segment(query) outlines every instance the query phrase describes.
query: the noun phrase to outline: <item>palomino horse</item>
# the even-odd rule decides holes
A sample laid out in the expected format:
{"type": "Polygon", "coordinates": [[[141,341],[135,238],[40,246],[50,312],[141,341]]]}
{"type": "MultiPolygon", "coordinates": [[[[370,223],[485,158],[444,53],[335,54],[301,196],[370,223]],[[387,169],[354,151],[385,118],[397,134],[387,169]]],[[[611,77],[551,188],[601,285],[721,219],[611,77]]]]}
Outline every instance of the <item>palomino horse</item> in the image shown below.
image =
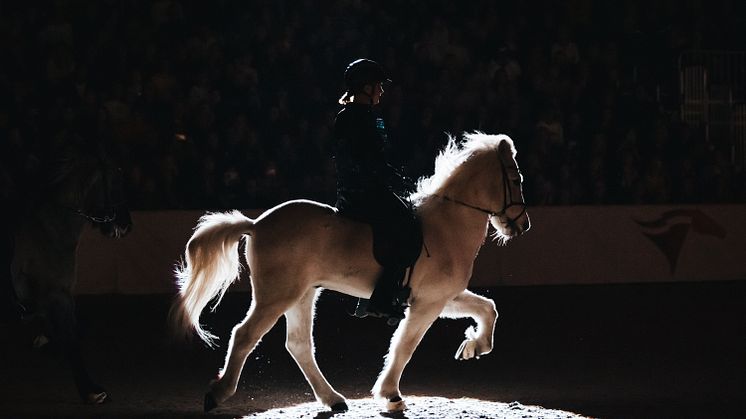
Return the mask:
{"type": "MultiPolygon", "coordinates": [[[[315,361],[312,334],[314,307],[320,287],[368,299],[381,269],[373,258],[371,230],[368,226],[337,216],[335,208],[312,201],[296,200],[274,207],[253,220],[237,212],[208,214],[202,217],[186,248],[185,263],[177,269],[180,292],[169,313],[176,329],[186,334],[193,330],[210,345],[215,337],[201,327],[198,319],[204,307],[217,296],[216,306],[239,271],[238,244],[241,237],[248,237],[246,256],[251,274],[252,300],[246,318],[233,329],[224,367],[205,398],[205,410],[212,409],[235,393],[243,365],[259,340],[284,313],[287,323],[287,349],[301,369],[319,401],[333,410],[347,410],[346,400],[324,378],[315,361]]],[[[466,135],[460,145],[452,138],[436,159],[434,175],[418,182],[418,191],[411,196],[423,225],[424,251],[414,267],[409,284],[411,289],[406,316],[394,333],[384,367],[373,389],[374,396],[386,399],[389,412],[407,409],[398,388],[402,372],[425,333],[439,316],[452,318],[473,317],[478,328],[470,327],[455,356],[460,359],[472,359],[491,352],[497,312],[493,301],[466,290],[472,272],[474,260],[487,235],[490,223],[495,229],[495,238],[503,242],[528,230],[530,225],[522,194],[522,178],[515,160],[515,150],[512,140],[504,135],[486,135],[478,132],[466,135]]]]}
{"type": "Polygon", "coordinates": [[[39,327],[33,346],[39,347],[49,342],[61,350],[71,367],[76,388],[83,401],[94,404],[102,403],[108,399],[108,393],[90,377],[78,344],[73,292],[75,277],[76,250],[85,224],[91,223],[107,236],[119,238],[126,234],[131,226],[131,219],[123,199],[123,181],[120,171],[108,158],[104,151],[88,150],[78,144],[53,158],[51,173],[46,173],[44,185],[34,185],[35,191],[31,196],[17,197],[19,213],[9,228],[12,237],[10,270],[13,295],[24,319],[39,327]]]}

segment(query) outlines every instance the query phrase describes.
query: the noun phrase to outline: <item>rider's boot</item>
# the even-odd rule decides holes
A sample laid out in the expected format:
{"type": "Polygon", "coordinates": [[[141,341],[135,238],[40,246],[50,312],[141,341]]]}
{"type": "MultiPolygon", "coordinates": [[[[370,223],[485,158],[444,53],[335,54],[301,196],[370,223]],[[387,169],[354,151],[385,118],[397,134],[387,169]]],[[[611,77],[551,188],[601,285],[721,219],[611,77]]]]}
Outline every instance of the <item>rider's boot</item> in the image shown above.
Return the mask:
{"type": "Polygon", "coordinates": [[[407,301],[409,297],[410,288],[400,286],[407,268],[388,268],[384,267],[383,271],[377,282],[376,286],[370,299],[366,301],[362,300],[358,305],[358,309],[355,313],[364,311],[367,315],[377,317],[385,317],[389,319],[388,324],[393,325],[398,324],[399,320],[403,319],[407,301]]]}

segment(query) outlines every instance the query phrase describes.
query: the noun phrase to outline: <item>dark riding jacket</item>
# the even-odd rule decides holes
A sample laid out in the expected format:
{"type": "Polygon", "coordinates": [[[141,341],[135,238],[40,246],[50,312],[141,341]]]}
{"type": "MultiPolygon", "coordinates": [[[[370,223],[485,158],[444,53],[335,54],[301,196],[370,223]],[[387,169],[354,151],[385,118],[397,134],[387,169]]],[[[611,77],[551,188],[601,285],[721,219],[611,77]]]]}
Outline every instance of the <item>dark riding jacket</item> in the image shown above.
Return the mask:
{"type": "Polygon", "coordinates": [[[342,211],[355,210],[362,205],[375,204],[374,200],[380,200],[382,195],[387,195],[403,189],[402,177],[388,162],[387,156],[388,140],[384,122],[370,105],[349,103],[337,115],[334,127],[335,151],[335,162],[337,170],[337,205],[342,211]]]}
{"type": "MultiPolygon", "coordinates": [[[[410,253],[412,238],[420,228],[409,204],[397,194],[405,191],[403,176],[388,162],[387,156],[388,140],[383,119],[378,116],[371,105],[349,103],[338,113],[334,126],[335,154],[335,163],[337,171],[337,207],[342,215],[370,224],[373,228],[374,236],[374,252],[378,261],[385,265],[392,259],[408,259],[412,257],[401,253],[410,253]],[[401,246],[407,247],[406,252],[401,246]]],[[[414,252],[420,251],[416,244],[414,252]]]]}

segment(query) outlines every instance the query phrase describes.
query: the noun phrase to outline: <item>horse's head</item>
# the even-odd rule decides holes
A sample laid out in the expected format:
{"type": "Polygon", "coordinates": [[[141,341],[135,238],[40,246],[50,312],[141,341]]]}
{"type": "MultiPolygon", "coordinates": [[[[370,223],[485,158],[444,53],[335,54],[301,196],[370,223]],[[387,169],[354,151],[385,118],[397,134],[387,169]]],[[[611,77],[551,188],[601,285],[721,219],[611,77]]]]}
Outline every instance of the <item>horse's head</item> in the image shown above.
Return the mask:
{"type": "Polygon", "coordinates": [[[497,150],[497,167],[494,171],[498,174],[494,191],[498,191],[497,196],[501,203],[501,208],[489,219],[496,231],[498,237],[510,238],[519,236],[530,228],[530,220],[527,212],[522,190],[523,177],[515,159],[516,153],[512,140],[505,136],[499,143],[497,150]]]}
{"type": "Polygon", "coordinates": [[[93,199],[91,213],[95,216],[91,218],[95,225],[104,235],[115,238],[119,238],[129,233],[132,227],[132,221],[130,213],[126,203],[124,191],[124,182],[121,168],[106,162],[102,168],[100,182],[96,185],[92,194],[93,199]]]}
{"type": "Polygon", "coordinates": [[[53,182],[59,202],[62,206],[89,221],[105,235],[118,238],[127,234],[132,226],[131,216],[125,204],[124,188],[122,171],[105,152],[88,150],[67,150],[61,159],[60,169],[55,175],[53,182]]]}
{"type": "Polygon", "coordinates": [[[434,176],[418,180],[417,191],[410,197],[418,206],[431,197],[436,197],[488,215],[489,221],[496,230],[495,238],[503,242],[517,236],[531,228],[522,191],[522,176],[515,159],[516,153],[512,140],[507,135],[489,135],[479,132],[465,134],[461,143],[449,135],[449,142],[436,158],[434,176]]]}

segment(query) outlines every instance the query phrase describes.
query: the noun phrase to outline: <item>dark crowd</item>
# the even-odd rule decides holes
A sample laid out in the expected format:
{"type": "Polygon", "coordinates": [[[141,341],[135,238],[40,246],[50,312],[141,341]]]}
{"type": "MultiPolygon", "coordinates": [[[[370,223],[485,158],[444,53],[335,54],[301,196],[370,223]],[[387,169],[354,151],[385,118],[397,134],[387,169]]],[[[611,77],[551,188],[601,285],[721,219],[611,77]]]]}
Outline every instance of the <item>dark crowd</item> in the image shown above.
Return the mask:
{"type": "Polygon", "coordinates": [[[477,130],[510,135],[515,141],[525,179],[524,190],[528,205],[746,203],[744,168],[731,160],[730,145],[722,139],[705,137],[703,127],[681,123],[678,55],[690,49],[743,50],[744,6],[738,1],[579,1],[375,1],[347,0],[187,1],[58,0],[0,2],[0,137],[2,141],[2,183],[4,196],[43,169],[51,153],[67,143],[104,143],[123,168],[131,209],[206,209],[267,207],[295,197],[334,203],[335,179],[330,129],[339,106],[345,64],[362,56],[378,60],[389,72],[393,83],[387,86],[381,106],[392,144],[392,159],[412,178],[430,174],[435,154],[446,143],[448,133],[477,130]]]}

